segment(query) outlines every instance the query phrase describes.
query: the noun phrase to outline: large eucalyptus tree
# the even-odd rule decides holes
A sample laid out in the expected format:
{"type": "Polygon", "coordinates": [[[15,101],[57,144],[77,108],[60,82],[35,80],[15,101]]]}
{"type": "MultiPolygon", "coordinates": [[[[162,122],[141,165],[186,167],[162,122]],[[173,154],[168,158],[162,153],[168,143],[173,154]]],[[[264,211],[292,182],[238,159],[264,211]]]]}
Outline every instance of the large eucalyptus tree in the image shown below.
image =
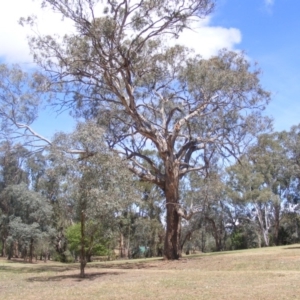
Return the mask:
{"type": "MultiPolygon", "coordinates": [[[[58,97],[58,106],[74,109],[75,115],[88,119],[97,118],[99,126],[106,127],[106,140],[109,146],[128,160],[128,168],[142,180],[156,184],[163,190],[166,198],[166,235],[164,253],[165,259],[177,259],[180,255],[180,219],[185,216],[180,209],[179,182],[185,175],[192,171],[205,171],[209,166],[213,153],[217,152],[225,157],[237,155],[248,142],[251,136],[264,128],[265,124],[260,112],[269,100],[269,94],[261,88],[258,77],[259,71],[250,65],[243,55],[223,50],[219,55],[206,61],[183,46],[170,46],[169,40],[178,37],[185,28],[193,27],[194,22],[210,14],[214,6],[214,0],[148,0],[132,1],[128,0],[103,2],[96,0],[46,0],[41,3],[73,22],[76,32],[63,37],[38,35],[30,39],[31,50],[37,63],[47,72],[51,79],[51,91],[63,92],[64,97],[58,97]],[[157,150],[159,158],[155,160],[144,154],[144,148],[157,150]],[[102,4],[103,13],[98,14],[102,4]]],[[[20,21],[32,23],[33,18],[20,21]]]]}

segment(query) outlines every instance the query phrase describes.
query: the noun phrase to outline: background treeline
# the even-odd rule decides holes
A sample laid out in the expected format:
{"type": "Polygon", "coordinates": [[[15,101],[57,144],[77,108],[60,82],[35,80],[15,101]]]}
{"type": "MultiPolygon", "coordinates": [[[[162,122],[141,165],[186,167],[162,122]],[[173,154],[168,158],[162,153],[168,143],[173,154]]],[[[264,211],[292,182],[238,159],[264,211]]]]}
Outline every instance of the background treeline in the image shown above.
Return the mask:
{"type": "MultiPolygon", "coordinates": [[[[129,172],[120,157],[114,154],[105,147],[104,141],[93,138],[100,135],[93,123],[79,124],[73,134],[56,134],[52,147],[43,153],[30,151],[12,140],[2,141],[0,147],[0,227],[1,240],[0,249],[2,256],[23,258],[31,261],[35,258],[47,260],[49,258],[65,262],[74,261],[84,253],[87,263],[94,256],[133,258],[158,256],[162,256],[165,231],[165,198],[159,188],[149,183],[142,182],[129,172]],[[89,147],[91,153],[88,157],[65,150],[79,145],[83,148],[89,147]]],[[[300,150],[300,126],[295,126],[288,132],[277,132],[258,136],[256,140],[235,163],[230,157],[226,162],[215,156],[205,175],[196,172],[192,173],[180,184],[180,208],[188,218],[181,219],[181,251],[188,254],[194,251],[217,251],[289,244],[299,242],[300,208],[299,204],[300,150]]],[[[157,153],[149,151],[145,154],[155,160],[157,153]]]]}

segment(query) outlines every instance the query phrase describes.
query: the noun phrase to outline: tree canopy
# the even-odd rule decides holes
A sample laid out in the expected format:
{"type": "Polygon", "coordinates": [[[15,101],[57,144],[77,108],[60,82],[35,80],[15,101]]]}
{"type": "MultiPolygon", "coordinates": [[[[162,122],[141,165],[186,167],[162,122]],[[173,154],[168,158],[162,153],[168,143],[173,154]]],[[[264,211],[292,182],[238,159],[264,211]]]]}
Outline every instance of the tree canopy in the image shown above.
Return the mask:
{"type": "MultiPolygon", "coordinates": [[[[164,253],[165,259],[177,259],[180,255],[180,226],[181,218],[187,218],[180,206],[179,181],[190,172],[196,171],[202,176],[207,174],[214,156],[218,155],[223,158],[238,157],[256,134],[265,130],[270,124],[269,119],[262,116],[261,112],[270,99],[270,94],[261,87],[259,80],[260,71],[249,63],[243,54],[223,50],[218,55],[206,60],[185,47],[179,45],[171,46],[168,40],[177,38],[185,28],[191,28],[197,20],[206,17],[214,7],[214,1],[206,0],[142,1],[108,1],[104,4],[94,0],[45,0],[40,3],[74,23],[75,32],[62,37],[37,35],[30,38],[29,42],[35,61],[47,76],[38,76],[36,82],[47,88],[54,102],[62,109],[71,109],[74,116],[89,120],[93,119],[105,131],[105,141],[109,147],[127,161],[127,167],[143,181],[153,183],[162,189],[166,199],[166,235],[164,253]],[[158,154],[154,157],[146,154],[145,149],[153,150],[158,154]]],[[[40,138],[27,124],[20,124],[13,115],[13,121],[19,128],[23,127],[34,136],[40,138]]],[[[81,148],[72,153],[90,156],[90,149],[81,148]]],[[[35,24],[32,18],[22,18],[21,23],[35,24]]],[[[45,143],[52,144],[49,140],[44,139],[45,143]]]]}

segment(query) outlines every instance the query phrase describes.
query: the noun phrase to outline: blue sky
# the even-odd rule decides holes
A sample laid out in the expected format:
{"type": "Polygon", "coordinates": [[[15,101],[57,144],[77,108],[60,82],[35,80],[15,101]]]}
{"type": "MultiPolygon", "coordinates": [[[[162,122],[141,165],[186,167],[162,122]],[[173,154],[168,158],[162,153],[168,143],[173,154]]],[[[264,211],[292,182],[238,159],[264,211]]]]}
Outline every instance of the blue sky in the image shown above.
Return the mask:
{"type": "Polygon", "coordinates": [[[274,130],[288,130],[292,125],[296,125],[300,123],[300,17],[300,1],[296,0],[276,0],[272,1],[250,0],[220,0],[216,10],[212,22],[212,26],[232,27],[240,29],[242,37],[241,42],[235,47],[244,50],[251,60],[257,62],[263,73],[261,79],[263,86],[268,90],[272,92],[272,100],[265,113],[274,117],[274,130]]]}
{"type": "MultiPolygon", "coordinates": [[[[266,114],[274,117],[274,130],[288,130],[291,126],[300,123],[300,72],[300,0],[218,0],[214,13],[195,26],[195,32],[184,32],[179,42],[192,47],[206,58],[217,53],[219,49],[226,48],[238,51],[244,51],[251,62],[257,62],[263,73],[261,79],[264,88],[272,92],[272,101],[266,110],[266,114]]],[[[61,24],[60,17],[49,12],[42,12],[39,8],[39,1],[23,0],[11,0],[4,3],[0,12],[0,57],[2,62],[11,63],[17,63],[25,67],[30,66],[31,61],[25,35],[32,34],[29,30],[18,25],[17,20],[22,16],[36,14],[40,20],[38,30],[43,33],[63,33],[72,31],[72,26],[67,23],[61,24]]],[[[65,114],[58,116],[53,112],[45,112],[35,124],[35,130],[49,138],[55,131],[64,130],[70,131],[73,127],[73,121],[65,114]]]]}

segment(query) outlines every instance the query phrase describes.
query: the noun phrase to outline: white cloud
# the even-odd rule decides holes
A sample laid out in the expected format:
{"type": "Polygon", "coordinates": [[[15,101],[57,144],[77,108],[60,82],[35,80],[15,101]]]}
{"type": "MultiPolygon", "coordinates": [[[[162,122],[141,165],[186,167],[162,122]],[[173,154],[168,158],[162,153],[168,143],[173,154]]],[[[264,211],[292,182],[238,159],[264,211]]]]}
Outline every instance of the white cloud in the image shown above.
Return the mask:
{"type": "Polygon", "coordinates": [[[272,14],[273,7],[275,2],[275,0],[264,0],[265,7],[266,11],[270,14],[272,14]]]}
{"type": "Polygon", "coordinates": [[[49,11],[45,10],[41,10],[39,1],[34,2],[31,0],[10,0],[5,2],[0,11],[0,58],[5,60],[5,62],[12,63],[20,63],[20,64],[33,62],[32,61],[27,41],[27,36],[33,34],[31,30],[28,26],[23,27],[17,23],[21,17],[26,17],[32,15],[38,15],[39,25],[35,30],[39,30],[41,33],[46,34],[58,33],[62,32],[65,33],[72,30],[72,25],[66,21],[62,22],[60,16],[49,11]]]}
{"type": "Polygon", "coordinates": [[[266,5],[268,6],[272,6],[274,4],[274,0],[264,0],[266,5]]]}
{"type": "MultiPolygon", "coordinates": [[[[0,58],[6,62],[11,63],[18,63],[22,64],[32,62],[27,43],[27,36],[33,34],[29,28],[20,26],[18,23],[19,17],[26,17],[33,14],[38,16],[39,23],[38,31],[44,34],[54,34],[52,33],[64,34],[73,30],[71,23],[66,21],[62,21],[60,16],[49,11],[40,9],[40,1],[22,0],[5,1],[5,4],[0,11],[0,58]]],[[[215,54],[222,48],[234,49],[236,45],[241,42],[241,34],[239,30],[234,28],[227,28],[210,26],[210,18],[201,21],[197,24],[197,28],[193,31],[186,29],[176,42],[193,48],[205,58],[215,54]]],[[[274,2],[270,0],[266,2],[274,2]]]]}
{"type": "Polygon", "coordinates": [[[213,55],[217,54],[220,49],[226,48],[229,50],[234,50],[236,45],[240,43],[242,38],[241,32],[235,28],[230,28],[218,27],[210,26],[210,18],[206,18],[206,19],[199,22],[197,27],[193,30],[185,30],[179,38],[177,42],[186,46],[194,49],[197,53],[201,54],[204,58],[208,58],[213,55]]]}

